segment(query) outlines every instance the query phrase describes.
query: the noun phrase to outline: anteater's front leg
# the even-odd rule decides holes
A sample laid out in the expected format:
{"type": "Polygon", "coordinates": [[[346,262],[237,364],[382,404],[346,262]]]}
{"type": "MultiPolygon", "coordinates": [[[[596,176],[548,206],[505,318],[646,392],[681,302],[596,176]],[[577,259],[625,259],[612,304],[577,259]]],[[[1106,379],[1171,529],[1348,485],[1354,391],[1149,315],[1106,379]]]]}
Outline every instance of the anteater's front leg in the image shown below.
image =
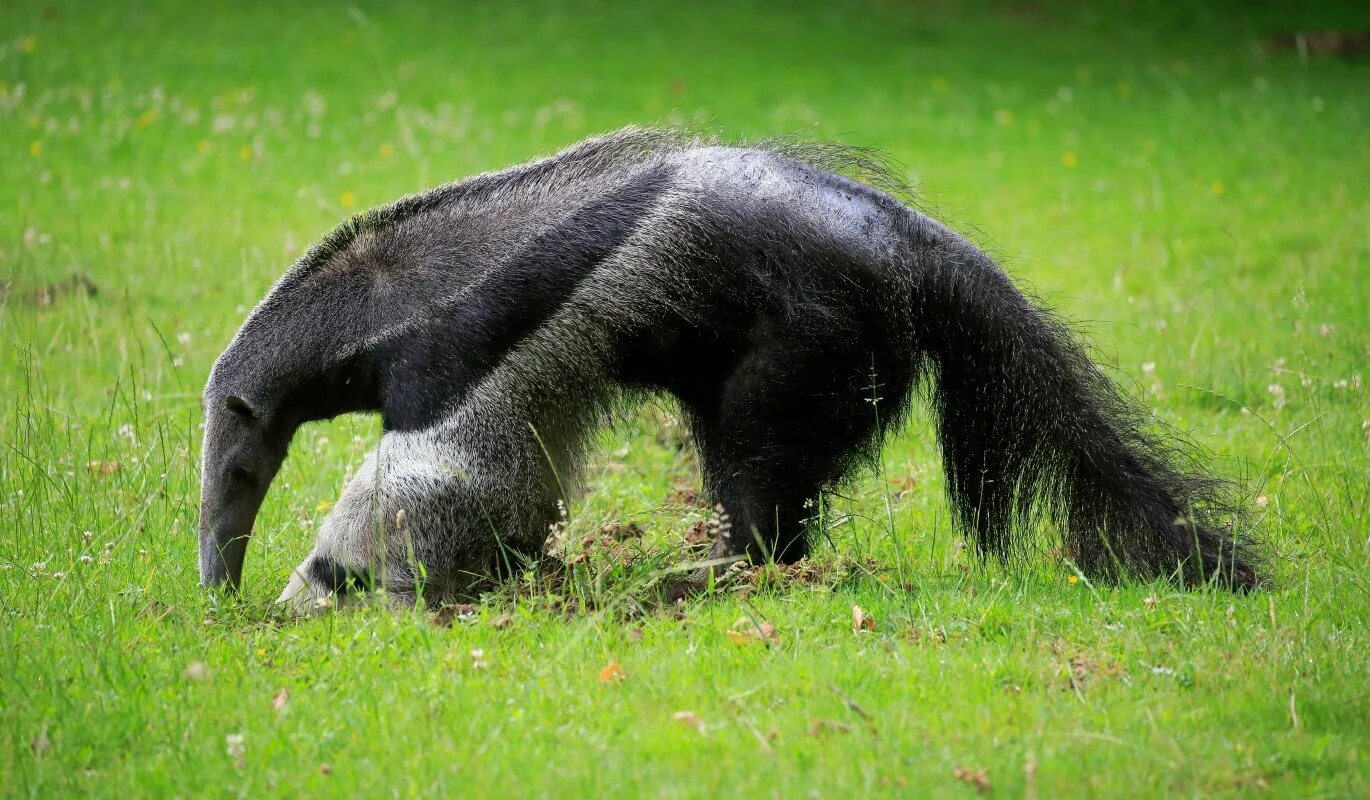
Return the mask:
{"type": "Polygon", "coordinates": [[[510,488],[529,483],[520,472],[483,454],[478,454],[449,433],[439,428],[417,433],[386,433],[377,449],[369,455],[323,523],[313,550],[295,570],[278,601],[306,611],[320,601],[383,588],[388,599],[401,604],[412,604],[422,595],[428,602],[469,598],[493,575],[539,549],[554,511],[551,501],[539,502],[510,488]]]}
{"type": "Polygon", "coordinates": [[[276,602],[304,612],[324,606],[334,598],[358,591],[377,588],[385,570],[379,569],[384,564],[385,539],[392,534],[394,520],[387,520],[377,504],[377,454],[374,450],[365,460],[323,522],[313,550],[294,570],[286,586],[276,602]]]}

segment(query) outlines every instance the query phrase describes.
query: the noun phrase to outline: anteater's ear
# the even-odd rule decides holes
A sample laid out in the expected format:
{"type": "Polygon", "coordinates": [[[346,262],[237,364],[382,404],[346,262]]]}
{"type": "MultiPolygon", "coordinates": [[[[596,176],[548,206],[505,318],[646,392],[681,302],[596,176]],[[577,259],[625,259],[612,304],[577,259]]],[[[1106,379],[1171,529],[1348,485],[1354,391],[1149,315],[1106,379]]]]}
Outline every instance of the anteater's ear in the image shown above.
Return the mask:
{"type": "Polygon", "coordinates": [[[235,395],[230,395],[225,397],[224,402],[224,407],[232,413],[244,419],[251,419],[255,416],[252,409],[245,400],[235,395]]]}

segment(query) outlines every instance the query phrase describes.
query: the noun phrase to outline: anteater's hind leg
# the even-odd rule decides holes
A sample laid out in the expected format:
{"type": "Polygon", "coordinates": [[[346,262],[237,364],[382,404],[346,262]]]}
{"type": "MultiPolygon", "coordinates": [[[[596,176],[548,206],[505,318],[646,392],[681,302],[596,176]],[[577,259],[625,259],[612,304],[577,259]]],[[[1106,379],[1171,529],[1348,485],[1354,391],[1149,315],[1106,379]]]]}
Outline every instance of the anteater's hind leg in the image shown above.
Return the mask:
{"type": "Polygon", "coordinates": [[[837,482],[878,443],[879,435],[902,413],[912,376],[910,360],[852,345],[854,337],[838,331],[824,340],[789,332],[761,338],[761,343],[742,359],[722,385],[714,404],[694,404],[695,430],[708,491],[729,516],[730,535],[715,542],[714,557],[744,556],[790,564],[808,555],[810,525],[817,518],[821,490],[837,482]]]}

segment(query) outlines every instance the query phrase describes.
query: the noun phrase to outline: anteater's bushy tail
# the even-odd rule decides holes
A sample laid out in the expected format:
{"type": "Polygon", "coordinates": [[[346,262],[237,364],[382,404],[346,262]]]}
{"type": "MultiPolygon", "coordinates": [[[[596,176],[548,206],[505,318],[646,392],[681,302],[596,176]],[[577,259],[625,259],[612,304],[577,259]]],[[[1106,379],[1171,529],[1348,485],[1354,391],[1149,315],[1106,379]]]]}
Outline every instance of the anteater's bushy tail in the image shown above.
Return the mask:
{"type": "Polygon", "coordinates": [[[1063,531],[1068,558],[1088,576],[1169,578],[1184,586],[1209,581],[1232,588],[1253,588],[1261,583],[1256,552],[1238,537],[1231,486],[1198,473],[1178,433],[1161,438],[1150,432],[1155,422],[1104,375],[1066,325],[1025,297],[988,257],[950,232],[925,230],[933,244],[918,249],[919,347],[926,358],[951,501],[962,526],[984,553],[1010,558],[1022,551],[1033,521],[1046,512],[1063,531]]]}

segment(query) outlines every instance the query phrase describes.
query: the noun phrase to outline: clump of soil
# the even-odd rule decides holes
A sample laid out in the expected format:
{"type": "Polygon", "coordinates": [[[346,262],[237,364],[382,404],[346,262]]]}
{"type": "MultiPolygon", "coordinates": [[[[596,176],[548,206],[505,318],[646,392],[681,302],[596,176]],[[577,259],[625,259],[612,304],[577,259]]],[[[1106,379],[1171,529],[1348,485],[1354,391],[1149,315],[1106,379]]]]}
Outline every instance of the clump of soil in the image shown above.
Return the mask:
{"type": "Polygon", "coordinates": [[[87,273],[78,271],[59,281],[51,281],[23,291],[16,291],[10,285],[0,287],[0,299],[4,299],[13,294],[16,301],[24,305],[43,308],[51,306],[61,299],[71,295],[81,295],[94,298],[98,293],[98,288],[95,282],[87,273]]]}

